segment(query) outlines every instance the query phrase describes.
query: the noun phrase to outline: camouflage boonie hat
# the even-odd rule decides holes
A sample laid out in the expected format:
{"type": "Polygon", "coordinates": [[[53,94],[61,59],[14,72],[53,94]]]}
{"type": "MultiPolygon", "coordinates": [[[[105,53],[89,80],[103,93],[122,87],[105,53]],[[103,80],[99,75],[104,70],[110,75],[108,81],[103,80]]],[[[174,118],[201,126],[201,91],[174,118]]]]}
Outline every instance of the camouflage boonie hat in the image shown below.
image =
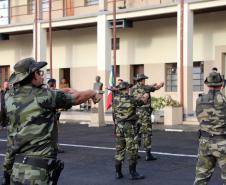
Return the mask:
{"type": "Polygon", "coordinates": [[[215,72],[211,72],[206,78],[204,82],[207,86],[222,86],[223,84],[223,80],[220,74],[220,73],[215,72]]]}
{"type": "Polygon", "coordinates": [[[25,79],[30,74],[38,70],[47,65],[47,62],[43,61],[37,62],[32,58],[26,58],[17,62],[14,66],[14,72],[10,77],[9,82],[10,84],[14,84],[19,82],[25,79]]]}
{"type": "Polygon", "coordinates": [[[137,74],[137,76],[133,78],[138,81],[140,80],[147,79],[149,78],[145,75],[143,74],[137,74]]]}
{"type": "Polygon", "coordinates": [[[131,87],[134,85],[127,83],[129,82],[124,81],[118,85],[119,90],[123,90],[131,87]]]}

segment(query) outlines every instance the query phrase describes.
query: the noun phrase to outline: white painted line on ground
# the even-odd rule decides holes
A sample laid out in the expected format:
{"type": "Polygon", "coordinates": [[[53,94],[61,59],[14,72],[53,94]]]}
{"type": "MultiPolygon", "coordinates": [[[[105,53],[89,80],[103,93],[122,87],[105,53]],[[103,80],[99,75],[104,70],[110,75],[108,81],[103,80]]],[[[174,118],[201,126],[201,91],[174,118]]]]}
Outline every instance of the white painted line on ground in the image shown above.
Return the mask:
{"type": "Polygon", "coordinates": [[[0,154],[0,157],[5,157],[5,154],[0,154]]]}
{"type": "Polygon", "coordinates": [[[183,130],[181,129],[165,129],[165,131],[172,132],[183,132],[183,130]]]}
{"type": "MultiPolygon", "coordinates": [[[[97,149],[108,150],[115,150],[115,148],[107,147],[90,146],[88,145],[82,145],[66,144],[62,144],[64,143],[58,145],[63,146],[70,147],[85,148],[97,149]]],[[[154,154],[169,156],[183,157],[196,158],[197,158],[197,155],[181,154],[168,153],[158,152],[151,152],[154,154]]],[[[8,140],[2,139],[0,139],[0,142],[5,142],[8,140]]],[[[139,152],[143,153],[146,151],[141,150],[139,152]]],[[[5,154],[0,154],[0,156],[3,155],[5,154]]]]}

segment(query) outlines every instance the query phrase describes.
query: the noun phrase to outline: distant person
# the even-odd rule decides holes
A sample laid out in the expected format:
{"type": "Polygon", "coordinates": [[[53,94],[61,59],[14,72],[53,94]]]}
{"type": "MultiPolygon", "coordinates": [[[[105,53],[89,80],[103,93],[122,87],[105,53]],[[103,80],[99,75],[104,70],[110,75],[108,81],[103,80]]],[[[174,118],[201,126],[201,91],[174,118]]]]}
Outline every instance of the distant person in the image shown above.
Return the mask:
{"type": "Polygon", "coordinates": [[[50,88],[52,90],[56,90],[56,80],[52,78],[53,79],[49,79],[47,83],[49,89],[50,88]]]}
{"type": "Polygon", "coordinates": [[[147,101],[149,96],[148,94],[134,98],[134,97],[129,95],[129,89],[132,85],[127,82],[122,82],[118,87],[120,92],[113,99],[112,109],[115,116],[116,124],[116,131],[115,135],[116,145],[115,166],[116,172],[116,178],[119,179],[124,178],[121,170],[122,166],[125,156],[125,152],[127,151],[129,166],[130,179],[133,180],[143,179],[145,177],[136,172],[137,158],[138,146],[137,135],[137,131],[134,125],[137,121],[136,108],[138,106],[144,105],[147,101]]]}
{"type": "Polygon", "coordinates": [[[95,81],[93,85],[93,89],[98,91],[101,90],[102,92],[103,87],[103,83],[99,80],[101,80],[101,77],[100,76],[96,76],[95,81]]]}
{"type": "Polygon", "coordinates": [[[118,79],[118,83],[117,86],[119,86],[123,81],[123,79],[118,79]]]}
{"type": "Polygon", "coordinates": [[[219,70],[215,67],[213,67],[212,70],[212,72],[217,72],[219,70]]]}
{"type": "Polygon", "coordinates": [[[0,91],[0,126],[5,127],[7,126],[7,120],[5,106],[5,101],[4,99],[5,95],[9,88],[9,84],[8,81],[4,81],[3,83],[3,87],[0,91]]]}
{"type": "Polygon", "coordinates": [[[155,91],[158,90],[164,86],[164,83],[162,82],[159,84],[147,85],[145,84],[145,80],[149,78],[146,75],[142,74],[137,74],[136,78],[134,79],[138,82],[132,88],[132,95],[136,97],[140,95],[141,94],[143,95],[147,93],[149,96],[149,98],[146,104],[138,107],[137,109],[137,113],[139,117],[138,121],[137,122],[137,128],[139,131],[139,146],[141,146],[141,141],[143,138],[144,151],[145,149],[146,155],[145,160],[148,161],[154,160],[158,159],[156,158],[151,154],[152,144],[152,127],[151,116],[153,108],[151,106],[151,95],[150,93],[155,91]]]}
{"type": "Polygon", "coordinates": [[[204,82],[208,87],[209,90],[207,94],[203,94],[198,97],[196,103],[196,115],[198,120],[200,124],[200,131],[199,129],[200,134],[199,141],[198,158],[196,166],[196,175],[194,185],[207,185],[214,171],[216,164],[218,164],[221,170],[221,176],[224,185],[226,185],[226,97],[222,94],[220,90],[223,85],[223,80],[221,74],[213,70],[207,77],[204,82]]]}
{"type": "Polygon", "coordinates": [[[69,84],[65,78],[62,78],[60,82],[59,87],[61,89],[65,88],[69,88],[70,87],[69,84]]]}

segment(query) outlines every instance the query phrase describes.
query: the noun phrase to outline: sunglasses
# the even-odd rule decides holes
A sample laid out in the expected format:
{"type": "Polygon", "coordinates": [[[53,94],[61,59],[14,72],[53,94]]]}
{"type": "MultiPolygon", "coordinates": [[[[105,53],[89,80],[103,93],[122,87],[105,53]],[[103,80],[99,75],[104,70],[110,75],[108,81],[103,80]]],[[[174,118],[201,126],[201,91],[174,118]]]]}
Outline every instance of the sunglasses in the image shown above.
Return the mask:
{"type": "Polygon", "coordinates": [[[43,76],[44,75],[44,71],[43,70],[39,70],[37,71],[36,71],[38,75],[43,76]]]}

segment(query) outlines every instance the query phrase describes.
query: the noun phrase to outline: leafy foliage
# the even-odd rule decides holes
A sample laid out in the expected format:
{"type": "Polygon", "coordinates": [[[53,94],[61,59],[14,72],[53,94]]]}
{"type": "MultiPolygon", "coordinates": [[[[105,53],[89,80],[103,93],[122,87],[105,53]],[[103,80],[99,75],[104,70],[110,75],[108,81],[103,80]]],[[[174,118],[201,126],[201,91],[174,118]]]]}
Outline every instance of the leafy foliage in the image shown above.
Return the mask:
{"type": "Polygon", "coordinates": [[[161,97],[155,98],[157,97],[151,97],[151,104],[154,110],[154,111],[163,109],[166,106],[179,107],[181,106],[179,102],[176,100],[172,99],[172,97],[171,96],[167,96],[165,97],[161,97]]]}
{"type": "Polygon", "coordinates": [[[151,97],[151,103],[152,107],[154,110],[154,111],[163,109],[165,106],[165,98],[163,97],[155,98],[157,97],[151,97]]]}

